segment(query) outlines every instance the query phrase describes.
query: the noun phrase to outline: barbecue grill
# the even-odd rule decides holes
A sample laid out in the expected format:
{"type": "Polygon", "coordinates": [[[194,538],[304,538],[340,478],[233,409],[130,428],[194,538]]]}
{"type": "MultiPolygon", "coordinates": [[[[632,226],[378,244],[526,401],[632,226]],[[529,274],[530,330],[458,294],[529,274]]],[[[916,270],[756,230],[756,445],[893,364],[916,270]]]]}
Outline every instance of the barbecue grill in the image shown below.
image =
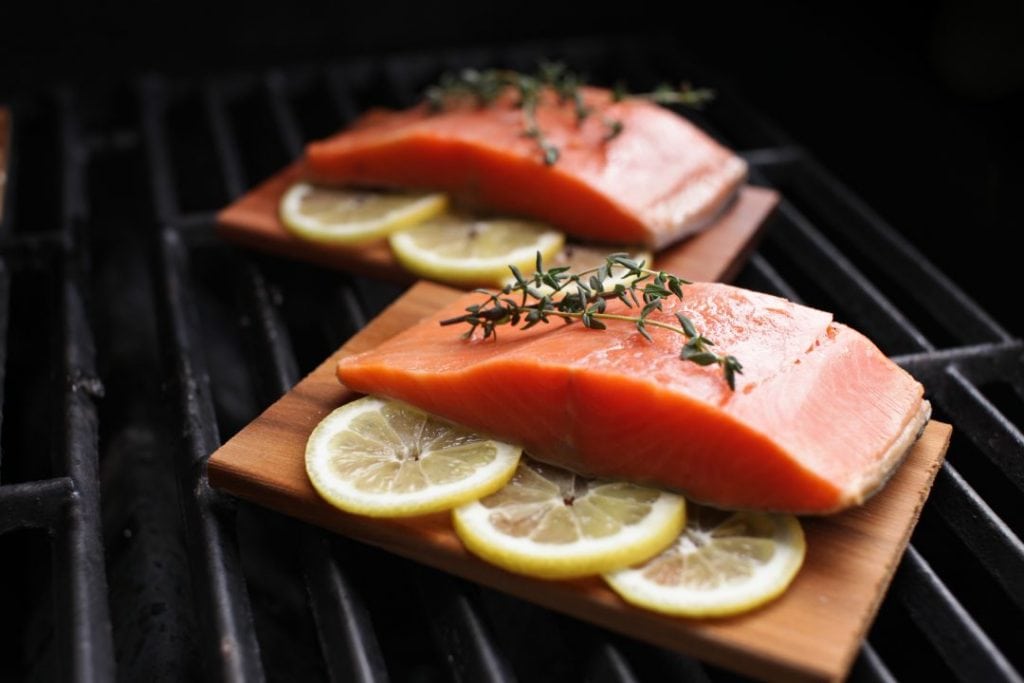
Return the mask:
{"type": "Polygon", "coordinates": [[[0,366],[3,409],[0,454],[0,680],[319,680],[356,681],[657,680],[732,681],[735,674],[567,618],[230,498],[208,487],[205,458],[403,291],[402,287],[254,254],[225,244],[212,233],[215,211],[300,154],[305,140],[325,136],[370,105],[408,105],[442,69],[503,64],[528,70],[541,57],[560,57],[602,83],[624,78],[639,89],[684,74],[719,91],[715,106],[694,116],[703,127],[748,158],[754,182],[778,188],[784,198],[761,244],[737,278],[739,284],[830,310],[868,336],[925,384],[938,419],[954,423],[953,442],[905,556],[851,674],[856,680],[1020,680],[1024,665],[1024,434],[1024,346],[832,174],[712,76],[698,73],[670,44],[579,40],[438,53],[410,53],[196,78],[153,75],[99,90],[60,88],[15,99],[0,239],[0,366]]]}

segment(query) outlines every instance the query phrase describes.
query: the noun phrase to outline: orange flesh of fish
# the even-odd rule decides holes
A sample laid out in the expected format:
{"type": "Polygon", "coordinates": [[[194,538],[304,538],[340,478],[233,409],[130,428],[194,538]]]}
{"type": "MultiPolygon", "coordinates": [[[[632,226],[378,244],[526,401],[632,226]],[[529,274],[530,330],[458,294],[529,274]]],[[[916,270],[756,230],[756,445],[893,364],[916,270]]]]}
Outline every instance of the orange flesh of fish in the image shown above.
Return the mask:
{"type": "Polygon", "coordinates": [[[593,112],[579,125],[572,103],[559,103],[553,93],[542,99],[535,114],[540,129],[561,154],[554,165],[545,165],[537,141],[524,135],[523,111],[515,107],[516,96],[509,93],[487,108],[465,102],[433,114],[425,104],[402,112],[377,110],[367,113],[346,131],[307,147],[306,163],[310,178],[323,183],[443,190],[470,204],[543,220],[572,235],[589,241],[662,247],[706,226],[728,203],[746,178],[746,163],[683,118],[655,104],[637,99],[614,102],[606,90],[587,88],[582,93],[593,112]],[[621,121],[621,133],[608,140],[609,121],[621,121]]]}
{"type": "Polygon", "coordinates": [[[587,475],[628,480],[683,492],[693,500],[722,507],[818,514],[834,512],[861,502],[885,482],[926,423],[930,411],[920,384],[884,356],[865,336],[832,320],[832,315],[767,295],[718,284],[698,283],[685,288],[685,302],[665,300],[665,311],[653,317],[675,325],[674,311],[684,311],[721,354],[734,354],[745,366],[732,392],[716,366],[703,367],[678,359],[683,336],[664,330],[652,330],[653,342],[646,341],[629,322],[609,321],[607,330],[597,331],[556,321],[527,330],[499,328],[498,340],[462,339],[458,328],[440,326],[438,321],[462,314],[466,306],[482,301],[479,293],[470,294],[374,349],[339,361],[338,379],[355,391],[392,397],[498,438],[521,444],[534,457],[587,475]]]}

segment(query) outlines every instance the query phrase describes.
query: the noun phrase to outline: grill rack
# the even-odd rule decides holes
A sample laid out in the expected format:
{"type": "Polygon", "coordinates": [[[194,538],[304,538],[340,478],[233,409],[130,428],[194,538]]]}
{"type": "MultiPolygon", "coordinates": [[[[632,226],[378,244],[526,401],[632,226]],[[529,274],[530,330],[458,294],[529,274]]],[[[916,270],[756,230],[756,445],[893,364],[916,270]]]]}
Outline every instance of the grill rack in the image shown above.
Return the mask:
{"type": "Polygon", "coordinates": [[[853,671],[854,679],[890,681],[927,673],[964,680],[1021,680],[1024,659],[1015,644],[1024,636],[1024,520],[1017,498],[1024,490],[1022,345],[794,142],[762,119],[718,78],[704,77],[667,44],[612,40],[400,55],[189,81],[152,75],[131,86],[93,94],[64,89],[14,102],[14,142],[0,242],[0,365],[4,406],[0,468],[0,557],[28,558],[2,571],[3,655],[0,676],[100,680],[165,674],[232,681],[290,678],[373,681],[411,678],[497,681],[542,678],[734,680],[734,675],[579,623],[231,499],[209,488],[203,467],[210,452],[401,292],[396,287],[269,259],[221,245],[210,233],[215,210],[299,153],[304,140],[324,135],[370,104],[407,104],[440,69],[493,63],[528,69],[540,56],[559,56],[608,82],[625,75],[636,88],[683,74],[716,86],[721,97],[698,122],[748,158],[755,181],[777,187],[785,197],[763,243],[737,282],[835,311],[925,383],[939,418],[953,422],[956,436],[908,550],[853,671]],[[41,382],[27,367],[50,369],[41,382]]]}

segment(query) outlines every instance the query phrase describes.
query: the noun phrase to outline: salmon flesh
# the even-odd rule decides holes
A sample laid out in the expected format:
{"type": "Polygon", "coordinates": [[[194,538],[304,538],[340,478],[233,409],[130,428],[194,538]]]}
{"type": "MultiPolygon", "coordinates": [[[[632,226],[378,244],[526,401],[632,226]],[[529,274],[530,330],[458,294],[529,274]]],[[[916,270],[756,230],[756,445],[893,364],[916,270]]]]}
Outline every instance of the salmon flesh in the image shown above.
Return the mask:
{"type": "Polygon", "coordinates": [[[395,398],[452,421],[503,440],[521,444],[531,456],[585,475],[626,480],[678,491],[692,500],[725,508],[825,514],[859,504],[884,484],[925,426],[931,410],[921,384],[883,355],[863,334],[834,321],[832,315],[772,296],[720,284],[698,283],[685,287],[685,300],[664,300],[664,311],[651,317],[676,326],[675,311],[684,312],[719,353],[735,355],[745,367],[732,391],[717,366],[704,367],[678,359],[684,337],[666,330],[649,328],[654,341],[645,340],[630,322],[608,321],[607,330],[594,330],[557,321],[527,330],[499,328],[498,339],[462,338],[459,329],[438,325],[483,299],[480,293],[469,294],[374,349],[340,360],[336,375],[351,390],[395,398]]]}
{"type": "Polygon", "coordinates": [[[512,92],[486,107],[465,103],[434,112],[425,104],[405,111],[373,110],[338,135],[307,146],[306,169],[312,180],[329,184],[373,186],[443,190],[468,204],[546,221],[567,233],[587,241],[663,247],[707,226],[730,201],[746,178],[747,164],[681,116],[649,101],[628,98],[617,102],[606,89],[584,88],[582,97],[593,112],[580,123],[573,105],[549,93],[536,108],[536,121],[547,142],[559,149],[558,161],[548,166],[536,140],[524,134],[524,117],[512,92]],[[608,122],[620,122],[621,130],[612,137],[608,122]]]}

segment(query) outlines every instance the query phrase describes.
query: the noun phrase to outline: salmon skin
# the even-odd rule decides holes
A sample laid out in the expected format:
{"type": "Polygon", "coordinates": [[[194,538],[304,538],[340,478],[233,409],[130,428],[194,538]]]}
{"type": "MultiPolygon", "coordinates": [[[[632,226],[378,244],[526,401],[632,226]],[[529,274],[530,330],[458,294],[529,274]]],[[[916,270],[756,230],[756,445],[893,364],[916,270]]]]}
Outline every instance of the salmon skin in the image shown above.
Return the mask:
{"type": "Polygon", "coordinates": [[[438,322],[461,314],[468,305],[482,302],[480,293],[472,293],[372,350],[340,360],[336,376],[351,390],[391,397],[492,436],[522,445],[533,457],[590,476],[626,480],[679,491],[693,500],[725,508],[825,514],[859,504],[884,484],[925,426],[931,410],[921,385],[857,331],[833,321],[832,315],[767,295],[720,284],[700,283],[685,287],[685,301],[663,299],[664,311],[651,317],[675,325],[674,311],[683,311],[722,354],[734,354],[745,366],[733,392],[716,366],[703,367],[678,359],[683,336],[651,328],[653,341],[646,341],[630,323],[609,321],[606,331],[558,322],[526,329],[500,329],[498,339],[461,338],[459,331],[438,322]]]}
{"type": "Polygon", "coordinates": [[[559,149],[558,162],[547,166],[537,142],[523,133],[523,113],[511,92],[485,108],[464,102],[434,113],[426,104],[401,112],[377,110],[367,113],[349,129],[307,147],[306,166],[311,179],[322,183],[444,190],[467,204],[543,220],[574,236],[590,241],[662,248],[708,225],[733,197],[746,178],[747,164],[685,119],[667,109],[641,99],[614,100],[606,89],[584,88],[582,97],[593,112],[580,124],[571,103],[560,103],[553,93],[541,98],[535,118],[547,141],[559,149]],[[621,132],[609,139],[608,121],[621,121],[621,132]]]}

